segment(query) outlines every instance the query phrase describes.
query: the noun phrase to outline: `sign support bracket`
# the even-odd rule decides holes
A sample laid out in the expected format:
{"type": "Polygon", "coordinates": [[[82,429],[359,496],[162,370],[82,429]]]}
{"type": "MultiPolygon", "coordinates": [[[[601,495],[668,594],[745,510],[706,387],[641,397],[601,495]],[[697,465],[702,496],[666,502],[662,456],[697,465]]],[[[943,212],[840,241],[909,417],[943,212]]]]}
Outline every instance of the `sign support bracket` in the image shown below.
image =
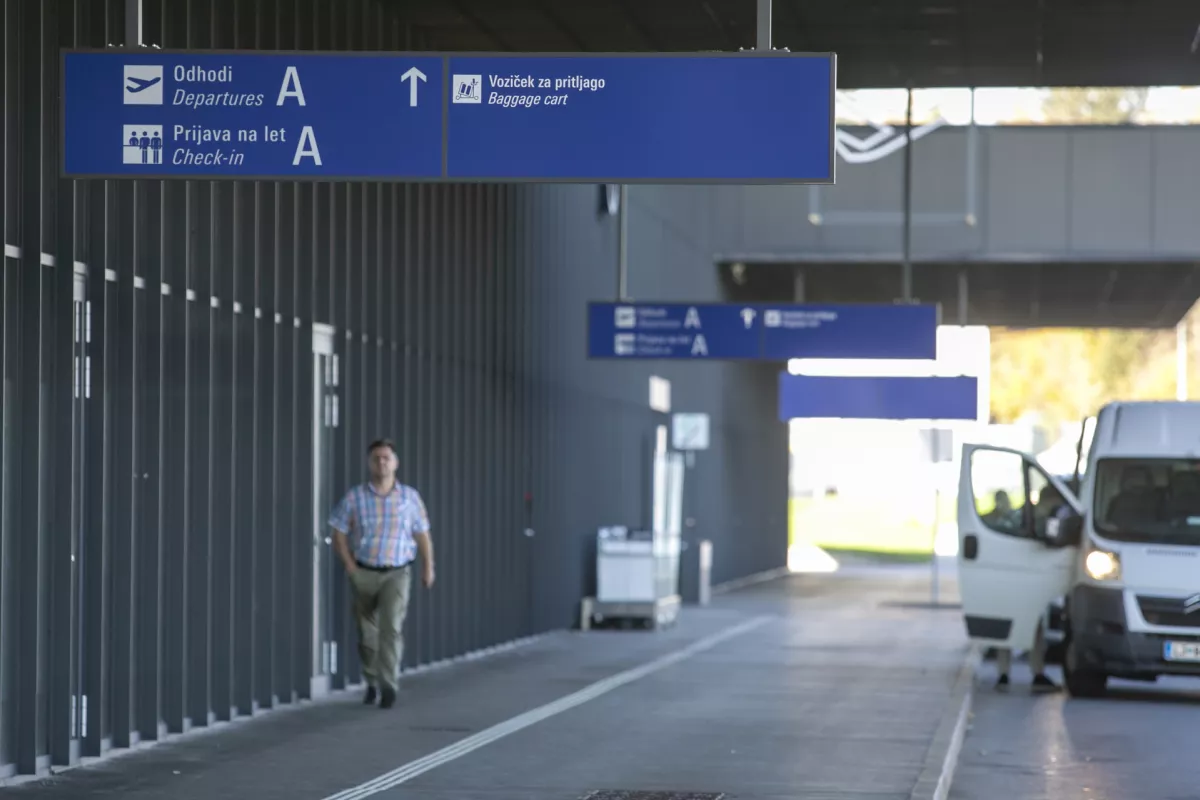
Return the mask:
{"type": "Polygon", "coordinates": [[[143,21],[144,17],[143,13],[142,0],[125,0],[125,43],[127,47],[143,47],[143,21]]]}
{"type": "Polygon", "coordinates": [[[912,157],[912,138],[913,88],[910,80],[907,87],[903,184],[903,253],[902,276],[902,302],[909,303],[913,301],[912,228],[912,202],[913,198],[912,175],[913,166],[912,157]]]}
{"type": "Polygon", "coordinates": [[[618,257],[617,298],[618,302],[625,302],[629,300],[628,289],[628,184],[620,184],[618,198],[618,257]]]}
{"type": "Polygon", "coordinates": [[[757,0],[757,42],[756,49],[768,51],[772,49],[772,0],[757,0]]]}

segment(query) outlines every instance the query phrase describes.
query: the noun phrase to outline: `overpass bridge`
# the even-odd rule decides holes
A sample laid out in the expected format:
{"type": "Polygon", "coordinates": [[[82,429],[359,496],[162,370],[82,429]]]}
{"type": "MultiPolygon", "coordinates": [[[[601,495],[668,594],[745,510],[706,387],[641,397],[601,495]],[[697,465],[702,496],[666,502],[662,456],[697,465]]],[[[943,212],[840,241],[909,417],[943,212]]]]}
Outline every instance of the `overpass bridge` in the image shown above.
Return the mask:
{"type": "MultiPolygon", "coordinates": [[[[1173,327],[1200,296],[1200,231],[1193,222],[1200,203],[1200,169],[1189,155],[1200,143],[1200,133],[1186,126],[944,126],[912,144],[912,227],[913,297],[943,304],[947,321],[958,321],[960,304],[968,323],[1007,326],[1173,327]]],[[[836,186],[723,187],[714,191],[712,223],[720,233],[715,256],[731,294],[741,300],[833,302],[868,299],[883,303],[899,297],[904,228],[903,151],[864,163],[839,163],[836,186]]],[[[858,139],[867,140],[874,130],[859,130],[858,139]]]]}
{"type": "MultiPolygon", "coordinates": [[[[402,480],[420,487],[433,520],[441,574],[435,594],[414,591],[404,664],[411,669],[450,662],[575,624],[579,599],[594,589],[588,548],[601,524],[645,524],[660,512],[649,486],[669,407],[710,414],[711,446],[689,469],[682,502],[688,542],[713,541],[716,584],[770,575],[786,564],[787,434],[775,416],[777,364],[610,364],[585,361],[584,303],[613,296],[624,251],[629,296],[705,300],[794,292],[801,265],[806,296],[847,298],[842,260],[877,275],[854,300],[888,299],[895,245],[887,226],[837,227],[831,213],[877,197],[858,180],[883,181],[892,164],[839,170],[839,185],[810,194],[805,188],[632,187],[625,235],[601,185],[62,179],[61,48],[328,51],[729,51],[759,45],[839,52],[839,86],[1188,82],[1191,11],[1180,3],[1104,4],[1080,23],[1051,3],[775,1],[773,21],[743,0],[664,0],[658,3],[459,0],[7,0],[3,16],[4,154],[3,410],[0,509],[0,774],[30,775],[354,686],[361,680],[344,583],[329,554],[324,509],[361,474],[364,445],[380,434],[396,438],[402,480]]],[[[1014,172],[990,174],[986,159],[1062,147],[1091,133],[979,132],[978,224],[916,224],[919,265],[914,293],[927,299],[955,298],[963,262],[982,274],[988,258],[1074,253],[1075,278],[1111,269],[1140,248],[1179,254],[1159,292],[1191,292],[1180,271],[1192,239],[1171,209],[1118,222],[1130,242],[1093,228],[1129,206],[1125,198],[1087,195],[1087,172],[1048,185],[1067,231],[1025,224],[1027,209],[1001,208],[990,197],[1012,197],[1014,172]]],[[[967,301],[972,320],[1047,319],[1071,305],[1046,293],[996,296],[977,286],[967,301]]],[[[1163,299],[1126,311],[1139,294],[1115,284],[1092,297],[1114,297],[1107,320],[1170,322],[1179,310],[1163,299]]],[[[921,212],[957,212],[962,174],[918,194],[921,212]]],[[[966,132],[947,131],[916,144],[919,165],[941,148],[962,153],[966,132]]],[[[1164,174],[1145,191],[1173,199],[1179,174],[1164,174]]],[[[1100,139],[1077,149],[1096,166],[1113,143],[1100,139]]],[[[787,594],[762,601],[772,615],[795,606],[787,594]]],[[[845,620],[830,622],[832,648],[845,620]]]]}

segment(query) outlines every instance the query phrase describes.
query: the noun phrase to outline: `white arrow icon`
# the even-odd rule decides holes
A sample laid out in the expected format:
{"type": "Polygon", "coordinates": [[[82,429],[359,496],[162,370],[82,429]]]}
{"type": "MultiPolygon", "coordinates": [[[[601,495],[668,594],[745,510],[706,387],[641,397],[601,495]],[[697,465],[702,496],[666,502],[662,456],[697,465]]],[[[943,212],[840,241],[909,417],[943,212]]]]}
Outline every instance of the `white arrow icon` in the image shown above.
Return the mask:
{"type": "Polygon", "coordinates": [[[418,104],[418,80],[423,81],[427,80],[426,75],[416,67],[412,67],[402,75],[402,81],[410,81],[410,107],[416,107],[418,104]]]}

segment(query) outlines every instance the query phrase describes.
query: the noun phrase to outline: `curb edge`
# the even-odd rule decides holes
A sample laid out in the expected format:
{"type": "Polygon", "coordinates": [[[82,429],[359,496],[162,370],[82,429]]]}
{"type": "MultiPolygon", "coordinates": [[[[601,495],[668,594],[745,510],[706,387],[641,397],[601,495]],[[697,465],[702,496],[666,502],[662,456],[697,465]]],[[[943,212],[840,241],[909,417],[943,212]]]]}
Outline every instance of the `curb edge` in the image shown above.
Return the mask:
{"type": "Polygon", "coordinates": [[[981,661],[981,653],[977,647],[970,644],[960,667],[951,695],[951,701],[944,712],[932,741],[919,777],[910,795],[910,800],[947,800],[965,738],[973,702],[976,671],[981,661]]]}

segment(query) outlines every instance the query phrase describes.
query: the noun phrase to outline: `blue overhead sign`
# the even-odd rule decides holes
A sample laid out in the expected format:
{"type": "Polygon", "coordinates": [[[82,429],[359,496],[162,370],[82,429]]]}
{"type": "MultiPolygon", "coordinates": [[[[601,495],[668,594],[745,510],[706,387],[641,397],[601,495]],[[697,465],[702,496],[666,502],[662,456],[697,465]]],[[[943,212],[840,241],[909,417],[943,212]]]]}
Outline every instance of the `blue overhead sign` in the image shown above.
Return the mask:
{"type": "Polygon", "coordinates": [[[779,418],[785,422],[791,419],[824,418],[907,420],[977,420],[979,416],[978,399],[978,382],[975,377],[907,376],[822,376],[794,375],[784,372],[779,379],[779,418]]]}
{"type": "Polygon", "coordinates": [[[933,305],[811,305],[644,303],[593,302],[588,307],[588,353],[591,358],[745,360],[785,360],[793,358],[880,359],[935,360],[938,307],[933,305]]]}
{"type": "Polygon", "coordinates": [[[650,183],[833,183],[835,56],[785,53],[558,55],[470,55],[236,52],[147,50],[65,50],[62,70],[63,174],[75,178],[181,178],[650,183]]]}

